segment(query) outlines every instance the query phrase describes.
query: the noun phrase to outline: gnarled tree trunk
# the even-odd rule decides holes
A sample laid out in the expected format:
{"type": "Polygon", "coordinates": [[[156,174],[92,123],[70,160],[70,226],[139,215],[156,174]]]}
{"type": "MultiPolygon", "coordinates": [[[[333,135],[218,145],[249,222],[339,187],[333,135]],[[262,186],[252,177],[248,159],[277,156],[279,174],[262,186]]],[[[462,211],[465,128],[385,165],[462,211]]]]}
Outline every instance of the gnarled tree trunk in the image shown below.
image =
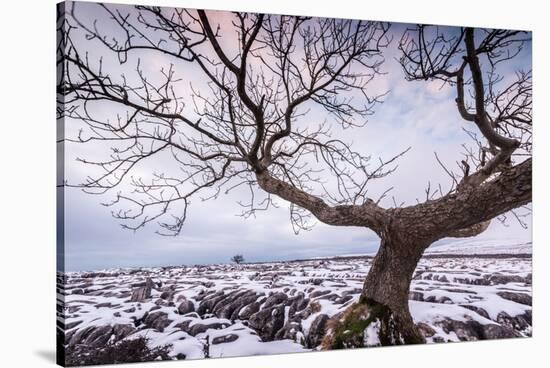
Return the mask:
{"type": "MultiPolygon", "coordinates": [[[[359,303],[376,310],[387,318],[380,321],[388,332],[391,327],[396,338],[391,339],[381,335],[380,344],[393,344],[397,343],[412,344],[425,342],[423,335],[419,333],[410,313],[408,303],[410,286],[413,275],[419,261],[425,249],[429,247],[438,237],[425,230],[419,224],[409,225],[401,222],[400,227],[390,226],[383,232],[379,250],[374,258],[365,282],[359,303]],[[421,235],[424,231],[426,236],[421,235]]],[[[491,221],[486,221],[448,234],[453,237],[470,237],[481,233],[487,229],[491,221]]]]}
{"type": "Polygon", "coordinates": [[[370,270],[365,280],[362,293],[358,302],[349,307],[342,315],[338,315],[333,319],[331,330],[324,341],[323,348],[330,349],[384,345],[414,344],[426,342],[423,336],[417,329],[410,314],[408,302],[409,289],[413,274],[424,250],[434,241],[428,237],[419,237],[415,231],[408,231],[407,224],[391,219],[380,234],[381,238],[380,247],[372,262],[370,270]]]}
{"type": "MultiPolygon", "coordinates": [[[[382,237],[379,250],[372,262],[371,268],[364,283],[360,303],[364,303],[371,307],[376,306],[383,315],[392,317],[380,320],[382,324],[391,322],[396,328],[396,338],[384,342],[384,337],[380,335],[380,342],[389,344],[402,343],[411,344],[424,342],[423,336],[419,333],[414,324],[409,309],[408,300],[410,284],[415,270],[424,250],[430,245],[429,241],[413,238],[408,238],[407,232],[390,231],[382,237]]],[[[393,326],[387,326],[388,329],[393,326]]]]}

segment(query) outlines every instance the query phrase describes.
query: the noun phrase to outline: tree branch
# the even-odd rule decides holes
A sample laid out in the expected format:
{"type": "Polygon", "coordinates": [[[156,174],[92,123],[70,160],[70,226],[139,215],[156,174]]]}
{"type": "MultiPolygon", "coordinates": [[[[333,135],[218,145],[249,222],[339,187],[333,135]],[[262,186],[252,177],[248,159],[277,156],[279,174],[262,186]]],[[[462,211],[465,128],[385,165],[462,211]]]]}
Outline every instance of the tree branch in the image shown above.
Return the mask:
{"type": "Polygon", "coordinates": [[[369,201],[362,205],[351,205],[329,206],[321,199],[299,189],[272,176],[266,170],[256,174],[258,185],[267,192],[278,196],[309,211],[320,221],[328,225],[343,226],[356,226],[367,227],[374,231],[380,235],[383,231],[384,226],[389,218],[386,211],[374,203],[373,201],[369,201]]]}

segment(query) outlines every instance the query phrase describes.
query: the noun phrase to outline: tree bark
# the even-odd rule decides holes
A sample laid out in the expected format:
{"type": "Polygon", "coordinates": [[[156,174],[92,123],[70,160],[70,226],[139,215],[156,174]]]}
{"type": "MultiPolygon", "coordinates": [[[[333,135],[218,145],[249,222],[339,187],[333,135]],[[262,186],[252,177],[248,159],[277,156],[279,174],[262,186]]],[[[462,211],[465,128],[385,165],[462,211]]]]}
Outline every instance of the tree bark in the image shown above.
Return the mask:
{"type": "Polygon", "coordinates": [[[369,272],[364,283],[363,290],[358,302],[353,304],[343,313],[335,316],[330,323],[330,329],[322,344],[323,349],[327,350],[347,348],[425,343],[425,339],[415,325],[409,310],[408,299],[410,283],[417,264],[421,257],[423,252],[431,242],[427,239],[420,239],[408,236],[408,232],[400,227],[400,222],[392,221],[383,232],[379,250],[373,261],[369,272]]]}
{"type": "Polygon", "coordinates": [[[373,261],[369,272],[364,283],[363,290],[360,301],[370,306],[375,306],[385,314],[393,317],[382,320],[382,324],[392,322],[395,326],[386,326],[386,329],[397,328],[397,340],[387,341],[392,344],[399,343],[410,344],[426,342],[419,332],[414,323],[409,310],[408,300],[410,284],[417,265],[424,251],[432,242],[426,239],[409,238],[407,230],[401,230],[390,227],[384,234],[381,240],[380,247],[373,261]]]}
{"type": "Polygon", "coordinates": [[[304,191],[271,175],[267,169],[256,173],[257,184],[266,192],[276,195],[281,198],[297,205],[309,211],[320,221],[326,224],[337,226],[352,226],[367,227],[380,235],[380,231],[389,218],[386,210],[380,207],[372,201],[368,201],[362,205],[346,205],[330,206],[322,199],[304,191]]]}

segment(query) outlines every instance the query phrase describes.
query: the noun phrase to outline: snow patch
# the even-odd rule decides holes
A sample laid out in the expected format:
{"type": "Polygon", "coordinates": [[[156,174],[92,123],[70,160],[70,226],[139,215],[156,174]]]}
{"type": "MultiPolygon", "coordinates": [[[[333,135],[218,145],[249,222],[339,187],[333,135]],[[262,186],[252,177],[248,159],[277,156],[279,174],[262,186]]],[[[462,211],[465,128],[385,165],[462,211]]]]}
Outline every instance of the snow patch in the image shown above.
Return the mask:
{"type": "Polygon", "coordinates": [[[379,336],[381,324],[379,320],[377,319],[369,324],[364,331],[364,346],[369,347],[378,346],[382,345],[381,344],[379,336]]]}

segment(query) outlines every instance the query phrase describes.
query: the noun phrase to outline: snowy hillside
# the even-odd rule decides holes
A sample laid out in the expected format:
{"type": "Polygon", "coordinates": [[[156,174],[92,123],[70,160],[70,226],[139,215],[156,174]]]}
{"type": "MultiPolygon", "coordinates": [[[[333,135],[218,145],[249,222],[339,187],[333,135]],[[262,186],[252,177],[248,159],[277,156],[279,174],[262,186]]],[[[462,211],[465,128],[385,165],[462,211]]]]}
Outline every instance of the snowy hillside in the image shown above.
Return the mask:
{"type": "Polygon", "coordinates": [[[457,241],[442,245],[432,246],[426,250],[424,254],[441,254],[464,255],[500,255],[505,254],[509,255],[516,254],[532,254],[532,242],[523,242],[516,240],[469,240],[457,241]]]}

